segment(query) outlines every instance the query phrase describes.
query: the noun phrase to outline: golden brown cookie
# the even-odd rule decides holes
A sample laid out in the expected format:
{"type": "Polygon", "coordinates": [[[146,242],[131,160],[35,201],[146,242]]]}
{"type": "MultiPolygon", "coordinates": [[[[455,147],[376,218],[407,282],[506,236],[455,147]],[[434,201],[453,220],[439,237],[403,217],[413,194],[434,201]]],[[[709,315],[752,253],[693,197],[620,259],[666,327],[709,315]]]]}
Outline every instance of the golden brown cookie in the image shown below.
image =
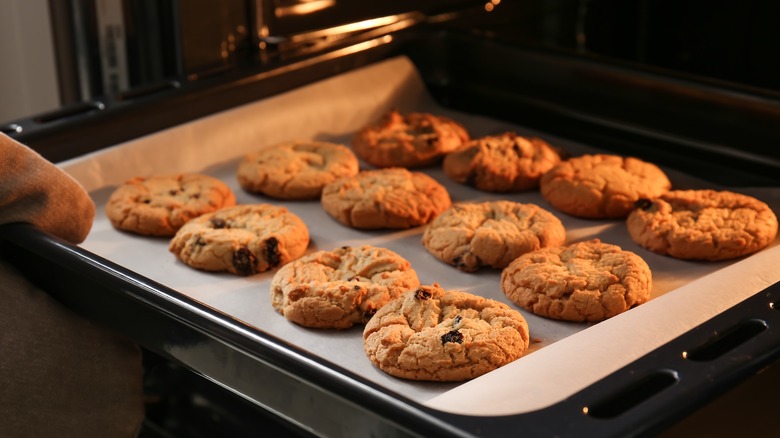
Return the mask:
{"type": "Polygon", "coordinates": [[[466,144],[470,140],[467,131],[459,124],[445,117],[424,113],[414,113],[402,114],[394,110],[386,114],[377,122],[369,125],[357,132],[353,139],[353,148],[356,154],[367,162],[378,167],[416,167],[429,165],[438,161],[446,154],[466,144]]]}
{"type": "Polygon", "coordinates": [[[227,208],[203,215],[185,224],[176,234],[170,242],[169,249],[184,263],[194,268],[209,271],[225,271],[244,276],[267,271],[297,258],[304,254],[309,242],[309,232],[303,221],[285,208],[266,204],[249,204],[227,208]]]}
{"type": "Polygon", "coordinates": [[[419,226],[427,223],[451,205],[451,201],[447,190],[435,180],[426,174],[399,168],[364,171],[355,176],[341,178],[324,187],[321,202],[326,212],[343,224],[353,228],[366,229],[401,229],[419,226]]]}
{"type": "Polygon", "coordinates": [[[271,284],[271,299],[273,307],[291,321],[306,327],[344,329],[367,321],[378,309],[407,290],[415,288],[420,284],[416,273],[407,260],[391,250],[366,245],[359,247],[347,246],[330,251],[320,251],[307,255],[284,266],[274,275],[271,284]]]}
{"type": "Polygon", "coordinates": [[[522,254],[545,247],[562,245],[567,237],[564,227],[559,219],[549,212],[533,204],[524,204],[507,201],[494,201],[478,203],[457,203],[433,220],[426,229],[422,238],[423,244],[428,251],[439,259],[463,271],[472,272],[484,267],[503,268],[522,254]]]}
{"type": "Polygon", "coordinates": [[[671,189],[671,183],[663,171],[653,164],[635,158],[601,154],[580,156],[560,163],[543,175],[540,182],[540,189],[543,196],[554,208],[571,215],[586,218],[625,218],[634,207],[634,203],[640,198],[654,198],[671,189]]]}
{"type": "Polygon", "coordinates": [[[650,296],[652,286],[651,271],[645,261],[634,253],[622,250],[619,246],[603,243],[597,239],[560,247],[546,248],[522,255],[514,261],[502,272],[501,285],[504,294],[516,304],[540,316],[561,320],[597,322],[612,317],[647,301],[650,296]]]}
{"type": "Polygon", "coordinates": [[[492,192],[520,192],[538,187],[541,176],[561,161],[560,157],[556,150],[546,142],[538,138],[526,138],[510,132],[499,135],[488,136],[473,140],[466,146],[447,155],[443,162],[443,169],[446,175],[457,182],[471,185],[480,190],[492,192]]]}
{"type": "Polygon", "coordinates": [[[364,349],[369,359],[384,372],[397,377],[415,380],[448,381],[462,381],[477,377],[518,359],[529,347],[529,332],[527,323],[520,313],[503,303],[460,291],[446,291],[436,285],[411,290],[381,308],[368,323],[364,330],[364,349]]]}
{"type": "Polygon", "coordinates": [[[195,173],[185,173],[172,175],[133,178],[120,185],[110,196],[105,208],[107,217],[115,228],[144,235],[157,236],[173,236],[179,228],[191,219],[218,209],[235,205],[235,196],[231,189],[220,180],[209,176],[195,173]]]}
{"type": "Polygon", "coordinates": [[[358,173],[358,161],[354,154],[345,146],[331,143],[310,141],[293,141],[269,147],[247,154],[238,166],[237,177],[241,187],[248,191],[282,199],[314,199],[320,197],[323,186],[342,176],[352,176],[358,173]]]}
{"type": "Polygon", "coordinates": [[[776,216],[766,204],[752,197],[727,191],[703,190],[679,190],[666,193],[653,200],[642,199],[637,202],[637,208],[629,214],[627,221],[628,230],[633,240],[643,247],[657,253],[681,259],[691,259],[715,261],[736,258],[756,252],[770,244],[777,236],[778,224],[776,216]]]}

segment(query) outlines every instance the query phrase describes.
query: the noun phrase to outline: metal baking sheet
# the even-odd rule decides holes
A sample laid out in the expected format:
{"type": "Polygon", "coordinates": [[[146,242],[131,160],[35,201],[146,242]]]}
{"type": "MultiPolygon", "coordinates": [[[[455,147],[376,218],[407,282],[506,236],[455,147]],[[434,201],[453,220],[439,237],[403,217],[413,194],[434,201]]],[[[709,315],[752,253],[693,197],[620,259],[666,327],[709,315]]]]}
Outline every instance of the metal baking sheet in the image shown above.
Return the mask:
{"type": "MultiPolygon", "coordinates": [[[[429,96],[412,62],[401,56],[277,96],[217,114],[60,164],[62,168],[84,185],[99,208],[92,231],[82,247],[178,291],[221,312],[323,358],[396,393],[445,412],[488,416],[524,413],[553,405],[779,280],[780,271],[772,268],[780,262],[778,243],[750,257],[730,262],[685,262],[647,252],[630,240],[623,220],[586,220],[567,216],[551,208],[536,191],[514,194],[488,194],[450,181],[437,165],[423,170],[448,188],[453,202],[501,199],[540,205],[562,219],[567,231],[567,243],[596,237],[642,255],[653,271],[652,301],[599,324],[568,323],[541,318],[519,309],[528,321],[533,341],[530,351],[520,359],[500,369],[466,383],[437,383],[415,382],[390,377],[374,367],[362,353],[362,326],[343,331],[306,329],[287,321],[271,307],[269,285],[274,271],[247,277],[197,271],[184,265],[168,252],[168,239],[145,237],[114,230],[105,216],[104,205],[116,186],[131,177],[197,171],[220,178],[235,191],[238,203],[269,203],[286,206],[306,222],[312,237],[308,252],[348,245],[369,244],[388,248],[409,259],[424,284],[437,282],[446,288],[464,290],[511,304],[499,289],[500,270],[463,273],[433,258],[420,243],[423,228],[399,231],[359,231],[342,226],[326,214],[318,201],[285,202],[243,192],[234,176],[238,162],[247,152],[292,139],[316,139],[349,145],[353,133],[391,108],[431,112],[446,115],[464,124],[473,137],[509,131],[541,136],[574,156],[599,151],[595,148],[481,116],[479,108],[468,114],[450,111],[436,104],[429,96]]],[[[720,188],[677,171],[665,168],[675,188],[720,188]]],[[[768,202],[776,212],[780,206],[780,189],[739,189],[768,202]]]]}

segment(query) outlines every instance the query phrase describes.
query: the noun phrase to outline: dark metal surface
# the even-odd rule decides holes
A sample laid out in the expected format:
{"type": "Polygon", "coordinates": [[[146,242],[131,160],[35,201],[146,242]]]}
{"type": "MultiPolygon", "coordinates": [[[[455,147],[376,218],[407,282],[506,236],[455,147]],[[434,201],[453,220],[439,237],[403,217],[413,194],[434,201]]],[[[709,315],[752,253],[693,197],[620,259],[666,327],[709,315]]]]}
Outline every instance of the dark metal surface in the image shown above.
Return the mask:
{"type": "Polygon", "coordinates": [[[718,88],[712,84],[577,56],[567,53],[529,49],[460,33],[439,32],[427,36],[406,47],[406,51],[422,74],[431,92],[446,106],[467,112],[474,112],[505,120],[625,155],[635,155],[725,185],[778,185],[780,181],[780,153],[775,146],[780,142],[780,99],[750,93],[747,88],[718,88]]]}

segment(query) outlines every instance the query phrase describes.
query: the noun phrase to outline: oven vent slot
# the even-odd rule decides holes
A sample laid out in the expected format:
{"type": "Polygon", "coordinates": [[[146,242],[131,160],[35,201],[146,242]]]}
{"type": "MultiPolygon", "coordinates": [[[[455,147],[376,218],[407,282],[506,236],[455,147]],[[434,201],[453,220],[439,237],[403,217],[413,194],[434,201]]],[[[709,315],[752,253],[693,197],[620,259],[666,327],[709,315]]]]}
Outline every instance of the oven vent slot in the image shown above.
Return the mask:
{"type": "Polygon", "coordinates": [[[589,416],[600,419],[607,419],[614,418],[624,413],[643,402],[675,384],[678,380],[678,373],[672,370],[659,370],[647,376],[641,380],[606,398],[584,409],[584,412],[589,416]]]}
{"type": "Polygon", "coordinates": [[[101,102],[87,102],[74,105],[59,110],[46,113],[34,119],[35,123],[47,123],[75,116],[87,114],[96,111],[103,110],[106,106],[101,102]]]}
{"type": "Polygon", "coordinates": [[[765,330],[767,326],[765,321],[756,319],[749,319],[741,322],[737,325],[715,336],[704,344],[690,351],[683,353],[683,357],[690,360],[699,362],[710,361],[718,358],[751,339],[765,330]]]}

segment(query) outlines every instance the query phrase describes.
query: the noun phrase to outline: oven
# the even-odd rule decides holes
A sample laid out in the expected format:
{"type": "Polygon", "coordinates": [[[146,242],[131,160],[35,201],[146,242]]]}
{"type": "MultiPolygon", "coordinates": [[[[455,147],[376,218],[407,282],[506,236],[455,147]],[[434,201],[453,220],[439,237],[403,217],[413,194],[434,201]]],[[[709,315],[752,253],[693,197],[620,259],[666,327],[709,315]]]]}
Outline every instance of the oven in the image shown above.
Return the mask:
{"type": "MultiPolygon", "coordinates": [[[[546,137],[573,155],[595,150],[649,160],[671,173],[674,186],[724,188],[755,195],[780,212],[780,98],[779,67],[770,50],[778,36],[768,18],[777,6],[763,0],[711,7],[709,2],[611,1],[606,0],[397,2],[376,4],[339,0],[219,2],[121,2],[120,21],[106,19],[103,2],[73,1],[53,21],[54,34],[61,36],[59,71],[62,108],[6,123],[2,130],[78,177],[100,207],[124,172],[203,171],[230,181],[236,159],[261,144],[301,135],[347,142],[358,126],[389,108],[420,109],[448,114],[482,135],[508,129],[546,137]],[[122,62],[106,65],[105,48],[114,44],[125,48],[122,62]]],[[[148,390],[158,402],[147,405],[147,431],[169,428],[182,436],[250,435],[261,426],[276,434],[339,436],[592,436],[655,435],[680,425],[695,411],[763,377],[777,375],[773,365],[780,353],[779,252],[776,244],[750,257],[727,263],[676,263],[627,246],[648,258],[662,288],[651,301],[618,317],[593,325],[549,324],[529,316],[531,335],[538,338],[535,350],[510,365],[463,384],[408,383],[373,374],[347,344],[361,338],[358,330],[315,334],[291,330],[255,302],[267,299],[267,274],[239,285],[221,275],[208,280],[177,274],[162,242],[116,241],[100,216],[91,235],[82,246],[72,246],[27,225],[15,224],[0,228],[2,245],[19,253],[15,261],[23,270],[52,272],[39,280],[46,290],[72,309],[133,339],[144,348],[148,390]]],[[[308,224],[318,250],[346,242],[378,242],[419,261],[422,278],[454,287],[494,285],[496,273],[456,274],[426,258],[416,233],[353,233],[320,221],[308,224]]],[[[622,222],[569,221],[574,238],[622,239],[622,222]]],[[[468,200],[480,195],[449,182],[453,198],[468,200]]],[[[290,207],[314,222],[317,203],[290,207]]],[[[440,169],[425,170],[443,181],[440,169]]]]}

